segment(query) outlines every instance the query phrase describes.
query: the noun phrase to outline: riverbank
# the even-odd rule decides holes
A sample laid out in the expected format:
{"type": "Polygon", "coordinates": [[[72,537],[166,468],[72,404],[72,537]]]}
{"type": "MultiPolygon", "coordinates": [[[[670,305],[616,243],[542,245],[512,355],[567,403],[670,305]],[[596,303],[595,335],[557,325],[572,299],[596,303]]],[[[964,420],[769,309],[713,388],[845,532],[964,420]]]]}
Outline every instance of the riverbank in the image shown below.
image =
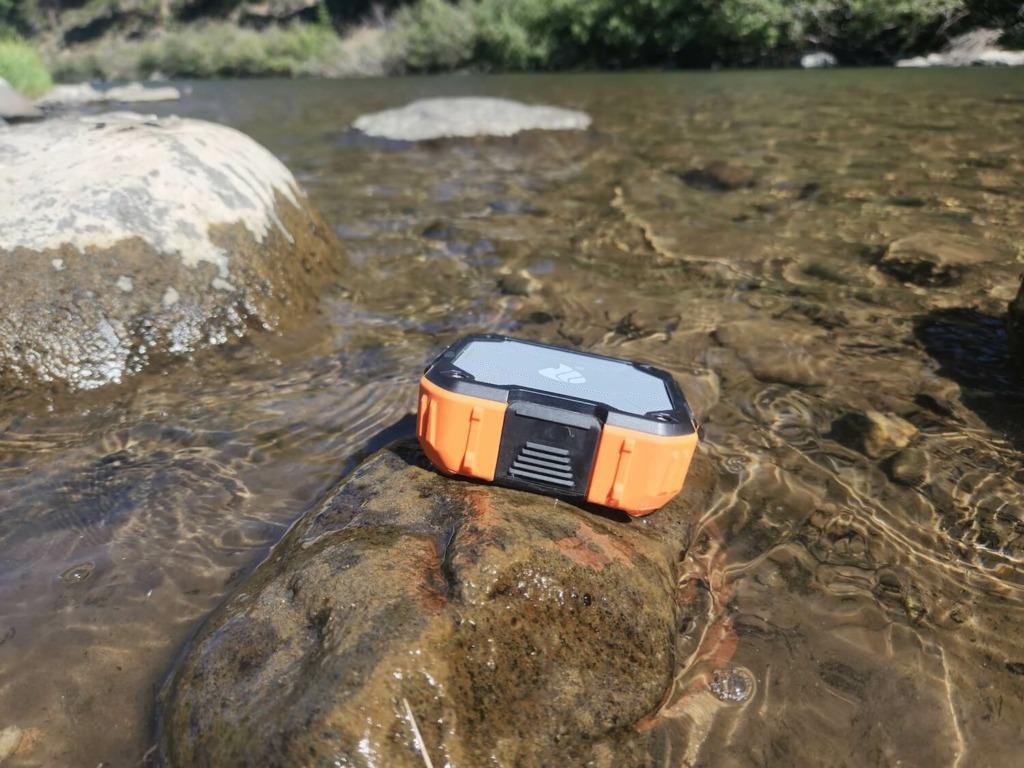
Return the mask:
{"type": "MultiPolygon", "coordinates": [[[[885,65],[907,60],[944,65],[959,59],[940,56],[964,36],[983,30],[993,50],[1024,48],[1024,27],[1014,3],[985,3],[978,0],[912,0],[903,3],[787,2],[780,0],[734,0],[722,3],[648,2],[505,0],[400,0],[374,5],[313,0],[282,0],[274,3],[99,0],[48,3],[45,14],[37,2],[18,6],[0,0],[0,38],[15,33],[42,52],[46,67],[57,82],[105,81],[170,78],[379,76],[421,72],[490,72],[788,66],[885,65]]],[[[996,54],[976,60],[983,63],[1012,63],[1016,59],[996,54]]]]}

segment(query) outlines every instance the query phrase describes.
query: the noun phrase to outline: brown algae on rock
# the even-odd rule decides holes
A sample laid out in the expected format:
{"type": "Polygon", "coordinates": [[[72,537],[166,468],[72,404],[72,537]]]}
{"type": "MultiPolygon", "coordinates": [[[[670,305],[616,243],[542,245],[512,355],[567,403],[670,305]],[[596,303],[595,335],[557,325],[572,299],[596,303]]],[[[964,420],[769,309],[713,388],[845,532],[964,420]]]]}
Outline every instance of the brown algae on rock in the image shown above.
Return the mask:
{"type": "Polygon", "coordinates": [[[634,726],[659,708],[675,676],[676,559],[689,529],[682,524],[707,500],[715,474],[699,460],[682,496],[645,523],[620,524],[547,497],[446,479],[430,470],[418,446],[410,442],[379,452],[304,517],[198,637],[163,697],[162,745],[169,765],[317,765],[330,758],[344,765],[371,760],[389,766],[422,766],[418,743],[441,765],[586,764],[645,765],[657,747],[657,733],[634,726]]]}

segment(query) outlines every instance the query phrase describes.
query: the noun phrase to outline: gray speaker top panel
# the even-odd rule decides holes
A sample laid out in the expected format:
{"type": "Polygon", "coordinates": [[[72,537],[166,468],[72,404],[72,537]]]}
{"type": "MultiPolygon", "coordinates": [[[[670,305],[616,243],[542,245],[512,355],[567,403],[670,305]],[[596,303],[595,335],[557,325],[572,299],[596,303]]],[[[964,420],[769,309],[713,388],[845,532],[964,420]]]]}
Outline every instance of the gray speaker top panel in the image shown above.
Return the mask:
{"type": "Polygon", "coordinates": [[[506,339],[502,340],[475,340],[467,345],[451,363],[472,376],[479,382],[500,386],[515,386],[550,392],[555,394],[604,404],[622,412],[641,415],[649,412],[671,410],[673,406],[665,382],[625,362],[603,358],[506,339]]]}

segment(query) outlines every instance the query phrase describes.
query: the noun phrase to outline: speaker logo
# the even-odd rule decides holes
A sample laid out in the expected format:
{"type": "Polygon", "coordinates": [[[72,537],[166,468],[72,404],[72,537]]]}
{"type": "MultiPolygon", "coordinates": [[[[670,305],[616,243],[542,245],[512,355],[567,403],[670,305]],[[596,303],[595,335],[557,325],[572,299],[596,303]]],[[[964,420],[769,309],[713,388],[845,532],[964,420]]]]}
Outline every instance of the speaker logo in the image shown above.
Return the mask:
{"type": "Polygon", "coordinates": [[[553,367],[539,370],[539,374],[553,380],[573,384],[582,384],[586,383],[585,377],[577,370],[565,364],[559,364],[557,368],[553,367]]]}

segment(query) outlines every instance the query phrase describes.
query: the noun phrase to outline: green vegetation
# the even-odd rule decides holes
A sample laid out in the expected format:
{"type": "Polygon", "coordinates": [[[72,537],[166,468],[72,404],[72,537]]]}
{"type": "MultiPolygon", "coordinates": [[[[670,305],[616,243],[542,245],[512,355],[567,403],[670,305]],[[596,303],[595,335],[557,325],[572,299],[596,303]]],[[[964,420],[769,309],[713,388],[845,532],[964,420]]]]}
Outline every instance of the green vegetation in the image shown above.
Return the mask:
{"type": "Polygon", "coordinates": [[[66,52],[52,59],[54,75],[61,82],[90,79],[111,80],[145,78],[156,72],[175,77],[194,78],[331,75],[330,62],[345,58],[341,40],[331,29],[313,24],[272,27],[261,32],[221,22],[208,22],[203,24],[171,29],[158,37],[140,42],[118,42],[66,52]]]}
{"type": "Polygon", "coordinates": [[[34,46],[14,37],[0,41],[0,76],[7,81],[17,90],[30,97],[40,96],[50,89],[52,82],[50,74],[34,46]]]}
{"type": "Polygon", "coordinates": [[[7,38],[19,29],[21,23],[21,15],[22,7],[18,0],[0,0],[0,38],[7,38]]]}
{"type": "MultiPolygon", "coordinates": [[[[500,70],[583,68],[620,68],[642,66],[694,66],[781,63],[810,48],[827,48],[850,62],[879,62],[941,46],[948,35],[968,28],[972,16],[968,5],[960,0],[453,0],[424,0],[395,14],[392,38],[405,50],[404,65],[412,71],[438,71],[463,66],[500,70]]],[[[985,22],[998,21],[989,12],[985,22]]]]}
{"type": "Polygon", "coordinates": [[[155,70],[170,77],[279,76],[433,72],[465,69],[489,71],[779,65],[791,63],[803,52],[825,49],[847,64],[889,63],[892,59],[938,50],[955,36],[980,27],[1005,29],[1005,44],[1024,45],[1024,5],[1017,0],[275,0],[269,3],[250,0],[0,0],[0,39],[12,32],[40,40],[59,79],[146,77],[155,70]]]}

